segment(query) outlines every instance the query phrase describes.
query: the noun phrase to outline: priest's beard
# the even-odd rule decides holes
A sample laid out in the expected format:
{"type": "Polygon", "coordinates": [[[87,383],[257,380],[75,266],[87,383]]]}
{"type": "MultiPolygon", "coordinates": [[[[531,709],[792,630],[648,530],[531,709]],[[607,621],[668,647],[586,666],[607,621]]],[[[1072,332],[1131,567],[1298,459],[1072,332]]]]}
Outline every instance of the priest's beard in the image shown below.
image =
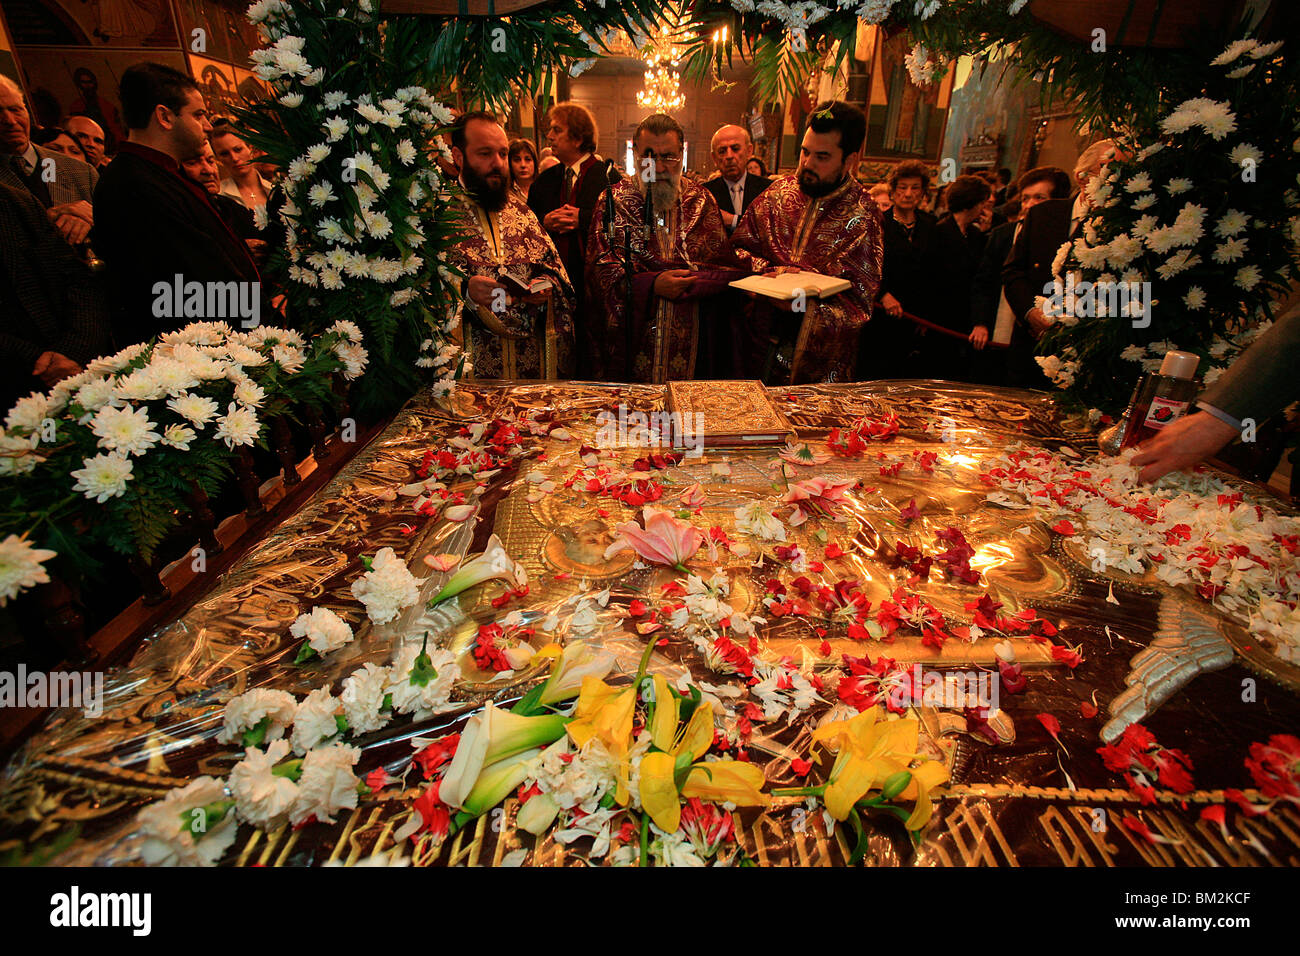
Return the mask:
{"type": "Polygon", "coordinates": [[[806,169],[799,172],[798,181],[801,191],[806,195],[814,199],[824,197],[838,188],[845,181],[846,173],[842,166],[839,176],[833,181],[822,180],[814,173],[806,169]]]}
{"type": "Polygon", "coordinates": [[[656,240],[661,257],[669,257],[673,246],[673,237],[676,233],[678,214],[678,200],[680,193],[680,178],[663,176],[648,184],[638,179],[650,205],[650,230],[656,240]]]}
{"type": "Polygon", "coordinates": [[[497,171],[493,171],[486,176],[481,176],[467,162],[462,170],[462,177],[467,190],[477,203],[490,212],[500,211],[506,205],[509,187],[508,178],[497,171]]]}

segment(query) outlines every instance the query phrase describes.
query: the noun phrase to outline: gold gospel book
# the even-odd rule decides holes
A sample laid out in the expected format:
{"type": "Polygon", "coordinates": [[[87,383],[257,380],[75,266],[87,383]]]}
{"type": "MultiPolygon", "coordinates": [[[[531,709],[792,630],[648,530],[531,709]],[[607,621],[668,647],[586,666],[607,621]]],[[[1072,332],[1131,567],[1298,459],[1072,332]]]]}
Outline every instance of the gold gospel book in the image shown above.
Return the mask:
{"type": "Polygon", "coordinates": [[[667,409],[676,417],[677,443],[685,435],[702,447],[753,446],[785,443],[792,432],[790,424],[772,402],[761,382],[740,380],[698,381],[672,381],[667,384],[667,409]]]}
{"type": "Polygon", "coordinates": [[[801,293],[808,297],[824,298],[849,289],[851,284],[847,279],[831,277],[807,271],[772,276],[754,275],[728,283],[731,287],[785,301],[793,300],[801,293]]]}

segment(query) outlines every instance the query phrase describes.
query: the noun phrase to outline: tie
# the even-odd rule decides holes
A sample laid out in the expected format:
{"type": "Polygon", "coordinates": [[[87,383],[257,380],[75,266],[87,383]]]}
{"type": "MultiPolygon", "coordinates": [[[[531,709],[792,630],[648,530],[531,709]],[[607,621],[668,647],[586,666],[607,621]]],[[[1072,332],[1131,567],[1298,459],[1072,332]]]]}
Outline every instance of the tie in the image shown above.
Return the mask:
{"type": "Polygon", "coordinates": [[[570,166],[566,171],[565,186],[563,200],[563,204],[572,204],[574,188],[576,181],[576,173],[570,166]]]}
{"type": "Polygon", "coordinates": [[[743,213],[743,191],[741,185],[739,183],[730,185],[734,212],[738,216],[743,213]]]}
{"type": "Polygon", "coordinates": [[[12,154],[8,157],[10,166],[18,177],[22,180],[29,192],[47,209],[53,205],[52,199],[45,182],[41,179],[38,169],[33,169],[32,173],[27,172],[23,158],[16,154],[12,154]]]}

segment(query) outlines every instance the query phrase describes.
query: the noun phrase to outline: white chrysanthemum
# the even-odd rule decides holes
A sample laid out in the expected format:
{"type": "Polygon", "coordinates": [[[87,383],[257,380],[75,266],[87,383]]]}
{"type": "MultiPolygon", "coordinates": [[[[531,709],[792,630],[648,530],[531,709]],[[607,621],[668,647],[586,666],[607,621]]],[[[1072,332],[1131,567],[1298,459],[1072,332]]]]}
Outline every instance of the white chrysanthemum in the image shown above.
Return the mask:
{"type": "Polygon", "coordinates": [[[169,791],[163,799],[144,808],[137,814],[136,821],[143,837],[140,857],[147,865],[164,866],[213,866],[234,843],[237,833],[237,821],[234,813],[229,813],[218,822],[209,825],[195,834],[188,825],[196,818],[194,811],[225,799],[225,790],[221,782],[209,776],[200,776],[184,787],[169,791]]]}
{"type": "Polygon", "coordinates": [[[321,207],[326,203],[336,199],[332,184],[328,182],[314,184],[308,191],[308,197],[310,204],[316,207],[321,207]]]}
{"type": "Polygon", "coordinates": [[[388,668],[368,663],[352,673],[343,681],[340,698],[351,733],[359,735],[382,729],[392,717],[381,710],[384,700],[389,679],[388,668]]]}
{"type": "Polygon", "coordinates": [[[273,772],[275,765],[289,755],[288,741],[278,740],[271,744],[265,752],[253,747],[245,748],[245,758],[232,768],[227,783],[236,802],[236,811],[240,820],[266,831],[275,829],[284,823],[297,794],[298,786],[294,781],[273,772]]]}
{"type": "Polygon", "coordinates": [[[338,320],[326,330],[340,333],[344,338],[350,342],[358,344],[362,341],[362,333],[359,327],[353,322],[349,320],[338,320]]]}
{"type": "Polygon", "coordinates": [[[167,407],[183,418],[197,426],[203,426],[216,415],[219,407],[216,401],[200,395],[188,394],[167,401],[167,407]]]}
{"type": "Polygon", "coordinates": [[[318,67],[306,75],[301,78],[301,84],[306,87],[314,87],[318,85],[323,81],[325,74],[324,68],[318,67]]]}
{"type": "Polygon", "coordinates": [[[1114,268],[1122,269],[1135,258],[1142,253],[1143,244],[1141,239],[1122,234],[1111,241],[1107,247],[1107,262],[1114,268]]]}
{"type": "Polygon", "coordinates": [[[1233,41],[1227,46],[1224,51],[1211,61],[1209,65],[1216,66],[1229,65],[1256,48],[1258,44],[1256,40],[1248,38],[1233,41]]]}
{"type": "Polygon", "coordinates": [[[395,148],[398,159],[404,165],[411,165],[415,160],[418,154],[416,149],[410,139],[403,139],[397,144],[395,148]]]}
{"type": "Polygon", "coordinates": [[[1250,217],[1235,209],[1229,209],[1219,220],[1214,229],[1215,234],[1221,238],[1235,236],[1244,231],[1250,221],[1250,217]]]}
{"type": "Polygon", "coordinates": [[[279,740],[292,722],[297,703],[293,695],[284,691],[265,688],[255,688],[231,699],[226,705],[223,717],[223,728],[217,739],[219,743],[239,743],[246,732],[252,730],[265,720],[267,724],[262,743],[279,740]]]}
{"type": "Polygon", "coordinates": [[[290,92],[279,97],[279,102],[283,105],[289,108],[295,108],[300,107],[304,99],[303,94],[299,92],[290,92]]]}
{"type": "Polygon", "coordinates": [[[155,423],[148,418],[148,408],[123,408],[105,407],[98,412],[92,423],[92,432],[99,438],[98,447],[125,455],[140,455],[159,441],[161,436],[154,428],[155,423]]]}
{"type": "Polygon", "coordinates": [[[384,114],[379,108],[367,103],[362,103],[356,107],[356,112],[358,113],[370,123],[375,123],[380,121],[384,114]]]}
{"type": "Polygon", "coordinates": [[[44,461],[44,457],[36,453],[42,436],[39,431],[28,436],[8,435],[0,429],[0,477],[28,474],[40,463],[44,461]]]}
{"type": "Polygon", "coordinates": [[[1133,201],[1132,208],[1136,211],[1142,211],[1154,205],[1157,197],[1154,193],[1145,193],[1133,201]]]}
{"type": "Polygon", "coordinates": [[[50,579],[42,563],[57,556],[57,551],[35,548],[26,539],[10,534],[0,544],[0,607],[4,607],[9,599],[26,589],[39,584],[49,583],[50,579]]]}
{"type": "Polygon", "coordinates": [[[1203,289],[1198,286],[1192,286],[1188,290],[1184,297],[1184,303],[1187,308],[1194,311],[1199,310],[1205,305],[1206,299],[1206,295],[1203,289]]]}
{"type": "Polygon", "coordinates": [[[341,243],[347,243],[351,241],[350,238],[336,219],[330,218],[322,220],[317,229],[317,234],[322,238],[328,242],[341,243]]]}
{"type": "Polygon", "coordinates": [[[1257,166],[1263,158],[1259,149],[1249,143],[1241,143],[1231,151],[1229,158],[1234,165],[1242,166],[1248,163],[1253,166],[1257,166]]]}
{"type": "Polygon", "coordinates": [[[191,443],[197,434],[193,428],[180,424],[173,424],[166,427],[161,440],[161,444],[184,451],[188,451],[191,443]]]}
{"type": "Polygon", "coordinates": [[[350,104],[350,100],[344,92],[340,91],[328,91],[323,98],[323,105],[326,110],[334,110],[340,108],[341,106],[350,104]]]}
{"type": "Polygon", "coordinates": [[[174,358],[158,357],[156,353],[149,368],[155,383],[161,391],[168,396],[176,396],[199,385],[199,378],[187,363],[174,358]]]}
{"type": "Polygon", "coordinates": [[[1212,255],[1214,263],[1225,264],[1236,261],[1245,255],[1247,248],[1247,238],[1235,238],[1223,241],[1214,251],[1212,255]]]}
{"type": "Polygon", "coordinates": [[[218,419],[214,437],[225,442],[228,448],[239,446],[250,446],[254,444],[260,431],[260,426],[255,412],[250,408],[232,402],[228,407],[228,411],[226,415],[218,419]]]}
{"type": "Polygon", "coordinates": [[[366,606],[368,617],[377,624],[385,624],[394,620],[402,609],[413,605],[418,601],[420,580],[412,575],[404,561],[397,556],[393,548],[387,547],[379,550],[371,562],[371,569],[354,581],[351,587],[351,594],[366,606]]]}
{"type": "Polygon", "coordinates": [[[1250,265],[1239,269],[1234,280],[1235,284],[1240,288],[1247,291],[1252,290],[1261,281],[1262,275],[1258,266],[1250,265]]]}
{"type": "Polygon", "coordinates": [[[394,292],[390,297],[390,305],[394,307],[399,307],[409,303],[417,298],[418,294],[417,290],[410,288],[406,288],[394,292]]]}
{"type": "Polygon", "coordinates": [[[1180,273],[1199,264],[1201,260],[1199,256],[1192,255],[1190,250],[1182,249],[1169,258],[1156,269],[1161,279],[1167,280],[1180,273]]]}
{"type": "Polygon", "coordinates": [[[291,184],[301,180],[306,179],[315,173],[316,169],[316,165],[303,158],[299,157],[292,160],[289,164],[287,171],[287,182],[291,184]]]}
{"type": "Polygon", "coordinates": [[[125,493],[127,481],[133,478],[133,464],[129,458],[117,453],[102,453],[83,461],[84,468],[70,472],[71,476],[78,479],[72,490],[84,493],[86,497],[102,503],[112,497],[119,497],[125,493]]]}
{"type": "MultiPolygon", "coordinates": [[[[49,414],[50,403],[47,395],[37,392],[33,392],[13,405],[4,422],[6,429],[12,430],[35,431],[39,430],[43,421],[49,414]]],[[[91,386],[83,386],[79,393],[85,390],[91,386]]],[[[84,407],[88,407],[83,403],[79,402],[84,407]]]]}
{"type": "Polygon", "coordinates": [[[1253,59],[1258,60],[1272,55],[1283,46],[1284,41],[1280,40],[1265,44],[1257,44],[1255,48],[1249,52],[1249,56],[1253,59]]]}
{"type": "Polygon", "coordinates": [[[348,132],[349,126],[348,122],[340,116],[334,116],[327,119],[323,124],[323,128],[327,135],[327,142],[338,142],[348,132]]]}
{"type": "Polygon", "coordinates": [[[321,287],[328,290],[336,290],[344,287],[344,283],[341,272],[337,269],[333,268],[326,268],[321,270],[320,277],[321,287]]]}
{"type": "Polygon", "coordinates": [[[400,647],[388,669],[389,677],[386,693],[391,695],[393,708],[397,713],[410,714],[418,721],[454,708],[449,699],[455,683],[460,678],[460,670],[454,654],[444,649],[432,648],[427,651],[432,666],[437,675],[423,685],[413,684],[409,677],[421,650],[421,642],[407,642],[400,647]]]}
{"type": "Polygon", "coordinates": [[[1193,184],[1191,180],[1183,177],[1178,177],[1170,180],[1166,185],[1166,189],[1170,196],[1178,195],[1193,188],[1193,184]]]}
{"type": "Polygon", "coordinates": [[[301,777],[298,782],[298,793],[290,813],[290,822],[296,826],[313,818],[320,822],[332,823],[337,812],[342,809],[352,809],[357,806],[359,781],[352,769],[362,753],[358,748],[337,744],[311,750],[303,760],[301,777]]]}
{"type": "Polygon", "coordinates": [[[293,718],[293,727],[290,743],[295,752],[303,754],[340,733],[335,715],[340,709],[339,701],[330,694],[330,688],[326,686],[313,691],[298,705],[293,718]]]}
{"type": "Polygon", "coordinates": [[[368,362],[368,353],[362,346],[358,345],[340,343],[334,350],[336,354],[344,364],[344,378],[349,381],[354,380],[362,374],[368,362]]]}
{"type": "Polygon", "coordinates": [[[309,645],[322,657],[326,654],[346,645],[352,641],[354,637],[352,629],[337,613],[325,606],[317,606],[310,611],[299,616],[291,625],[290,632],[294,638],[306,638],[309,645]]]}
{"type": "Polygon", "coordinates": [[[1150,174],[1145,171],[1140,171],[1129,179],[1124,187],[1125,191],[1132,193],[1150,191],[1152,187],[1152,180],[1150,174]]]}
{"type": "Polygon", "coordinates": [[[1128,345],[1120,354],[1121,359],[1128,361],[1141,361],[1145,356],[1145,350],[1143,346],[1137,345],[1128,345]]]}
{"type": "Polygon", "coordinates": [[[235,400],[245,406],[253,408],[260,407],[266,396],[265,390],[250,378],[245,378],[236,385],[233,394],[235,400]]]}

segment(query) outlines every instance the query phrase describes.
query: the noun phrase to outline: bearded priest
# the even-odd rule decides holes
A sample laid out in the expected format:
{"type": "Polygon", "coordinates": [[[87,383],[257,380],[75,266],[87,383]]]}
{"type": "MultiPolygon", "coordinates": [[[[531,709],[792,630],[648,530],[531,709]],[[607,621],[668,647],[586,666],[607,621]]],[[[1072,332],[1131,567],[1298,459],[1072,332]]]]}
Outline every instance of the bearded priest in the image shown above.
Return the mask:
{"type": "Polygon", "coordinates": [[[615,183],[596,206],[587,247],[588,301],[600,304],[599,314],[604,315],[608,377],[629,381],[657,383],[695,378],[697,357],[712,350],[700,344],[721,317],[718,304],[730,298],[727,282],[743,274],[734,267],[720,211],[710,192],[682,176],[684,133],[680,125],[667,114],[653,114],[642,121],[633,135],[638,174],[615,183]]]}
{"type": "Polygon", "coordinates": [[[508,140],[504,129],[490,112],[475,111],[460,115],[451,130],[452,156],[460,171],[459,182],[466,194],[459,209],[460,240],[448,252],[448,262],[467,275],[461,291],[467,302],[462,314],[462,341],[476,378],[535,379],[568,378],[572,376],[574,291],[556,248],[531,209],[509,189],[508,140]]]}
{"type": "Polygon", "coordinates": [[[859,108],[840,101],[830,101],[817,105],[802,142],[796,176],[778,178],[749,205],[732,236],[736,257],[753,272],[773,275],[804,270],[851,281],[849,290],[821,299],[810,296],[804,302],[780,303],[765,297],[754,300],[751,331],[750,374],[774,385],[842,381],[851,379],[862,325],[869,320],[880,281],[883,252],[882,224],[878,207],[854,176],[866,136],[866,117],[859,108]]]}

